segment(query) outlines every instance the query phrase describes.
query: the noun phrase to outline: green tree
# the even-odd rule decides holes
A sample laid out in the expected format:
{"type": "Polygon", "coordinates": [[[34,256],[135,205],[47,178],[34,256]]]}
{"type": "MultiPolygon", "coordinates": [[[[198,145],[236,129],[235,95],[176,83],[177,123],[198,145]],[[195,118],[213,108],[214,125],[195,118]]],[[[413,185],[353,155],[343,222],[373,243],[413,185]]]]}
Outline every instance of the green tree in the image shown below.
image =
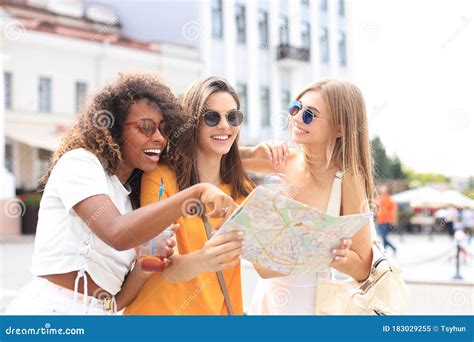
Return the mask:
{"type": "Polygon", "coordinates": [[[404,167],[404,172],[410,184],[423,185],[427,184],[428,183],[448,183],[450,180],[450,178],[445,176],[441,174],[433,173],[418,173],[407,167],[404,167]]]}
{"type": "Polygon", "coordinates": [[[464,190],[464,194],[472,199],[474,199],[474,176],[470,176],[469,179],[468,183],[469,183],[468,188],[465,192],[464,190]]]}
{"type": "Polygon", "coordinates": [[[376,137],[371,141],[372,147],[374,160],[375,174],[376,178],[397,179],[405,179],[406,177],[402,167],[402,164],[398,156],[391,157],[387,156],[385,148],[380,138],[376,137]]]}

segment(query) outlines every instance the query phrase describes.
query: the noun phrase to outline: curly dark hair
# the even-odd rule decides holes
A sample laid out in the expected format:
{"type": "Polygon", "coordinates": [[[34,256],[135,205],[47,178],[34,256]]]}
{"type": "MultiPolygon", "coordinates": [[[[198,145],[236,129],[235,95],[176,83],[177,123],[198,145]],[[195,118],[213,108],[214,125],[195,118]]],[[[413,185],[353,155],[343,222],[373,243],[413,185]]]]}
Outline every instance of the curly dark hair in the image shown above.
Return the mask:
{"type": "MultiPolygon", "coordinates": [[[[180,112],[180,106],[176,97],[157,75],[151,74],[122,74],[112,83],[105,86],[92,96],[82,111],[73,127],[62,140],[59,147],[53,155],[49,169],[39,181],[39,191],[43,190],[55,165],[60,157],[69,151],[78,148],[83,148],[91,152],[97,157],[108,174],[113,175],[119,170],[123,163],[121,148],[123,142],[122,133],[124,124],[127,119],[130,107],[135,102],[142,99],[147,99],[161,110],[164,120],[173,126],[178,123],[180,112]]],[[[141,170],[135,170],[128,181],[132,187],[132,198],[139,196],[139,186],[141,175],[141,170]]]]}

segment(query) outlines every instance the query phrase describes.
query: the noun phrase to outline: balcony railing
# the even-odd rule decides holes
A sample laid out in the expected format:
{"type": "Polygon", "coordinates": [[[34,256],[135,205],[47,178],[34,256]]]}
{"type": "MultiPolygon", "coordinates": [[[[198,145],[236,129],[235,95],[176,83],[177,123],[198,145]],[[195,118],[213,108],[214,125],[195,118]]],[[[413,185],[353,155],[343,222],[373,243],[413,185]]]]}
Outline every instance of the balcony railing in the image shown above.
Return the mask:
{"type": "Polygon", "coordinates": [[[305,48],[300,48],[296,47],[286,44],[282,44],[277,47],[277,59],[278,61],[283,60],[290,60],[302,62],[309,62],[310,60],[310,50],[305,48]]]}

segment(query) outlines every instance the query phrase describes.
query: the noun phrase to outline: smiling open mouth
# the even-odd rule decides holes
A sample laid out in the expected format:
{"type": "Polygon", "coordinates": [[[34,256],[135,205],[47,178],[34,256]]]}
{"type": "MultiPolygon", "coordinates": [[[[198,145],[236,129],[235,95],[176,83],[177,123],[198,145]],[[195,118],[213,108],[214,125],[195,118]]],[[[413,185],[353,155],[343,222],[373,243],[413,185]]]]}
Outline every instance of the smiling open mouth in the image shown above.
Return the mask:
{"type": "Polygon", "coordinates": [[[229,140],[230,136],[231,135],[215,135],[210,137],[212,138],[212,139],[217,141],[224,142],[228,140],[229,140]]]}
{"type": "Polygon", "coordinates": [[[305,130],[303,130],[295,126],[294,126],[293,130],[295,134],[299,135],[308,134],[309,132],[305,130]]]}
{"type": "Polygon", "coordinates": [[[145,150],[142,151],[144,152],[147,157],[151,159],[152,161],[156,162],[159,160],[160,160],[161,149],[157,148],[149,148],[145,150]]]}
{"type": "Polygon", "coordinates": [[[161,150],[159,149],[146,149],[142,151],[148,156],[151,157],[155,157],[160,155],[161,154],[161,150]]]}

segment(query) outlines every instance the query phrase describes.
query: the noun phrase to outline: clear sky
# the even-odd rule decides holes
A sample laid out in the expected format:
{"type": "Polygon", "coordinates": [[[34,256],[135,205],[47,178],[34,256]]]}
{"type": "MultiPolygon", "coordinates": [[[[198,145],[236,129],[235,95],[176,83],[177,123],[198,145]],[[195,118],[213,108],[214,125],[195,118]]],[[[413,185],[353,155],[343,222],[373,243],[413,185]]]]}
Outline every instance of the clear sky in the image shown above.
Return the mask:
{"type": "Polygon", "coordinates": [[[351,53],[354,81],[361,87],[367,102],[370,134],[380,136],[389,154],[397,154],[405,164],[420,172],[436,172],[451,176],[474,176],[474,1],[448,0],[435,1],[421,0],[346,0],[351,20],[348,29],[352,30],[349,36],[352,40],[351,53]]]}

